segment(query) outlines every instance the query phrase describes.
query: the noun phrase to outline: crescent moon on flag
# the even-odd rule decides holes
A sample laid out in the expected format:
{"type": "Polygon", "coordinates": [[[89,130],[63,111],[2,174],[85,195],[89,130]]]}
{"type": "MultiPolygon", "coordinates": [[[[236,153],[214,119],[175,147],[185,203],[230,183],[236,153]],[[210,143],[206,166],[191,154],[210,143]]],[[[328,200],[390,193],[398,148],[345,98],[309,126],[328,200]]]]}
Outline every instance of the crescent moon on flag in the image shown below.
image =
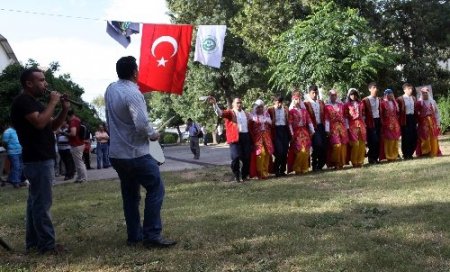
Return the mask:
{"type": "Polygon", "coordinates": [[[151,52],[154,57],[156,57],[155,55],[155,51],[157,47],[160,43],[167,42],[171,44],[173,46],[174,50],[170,58],[174,56],[177,53],[178,49],[178,44],[176,40],[173,37],[169,36],[161,36],[154,41],[151,48],[151,52]]]}

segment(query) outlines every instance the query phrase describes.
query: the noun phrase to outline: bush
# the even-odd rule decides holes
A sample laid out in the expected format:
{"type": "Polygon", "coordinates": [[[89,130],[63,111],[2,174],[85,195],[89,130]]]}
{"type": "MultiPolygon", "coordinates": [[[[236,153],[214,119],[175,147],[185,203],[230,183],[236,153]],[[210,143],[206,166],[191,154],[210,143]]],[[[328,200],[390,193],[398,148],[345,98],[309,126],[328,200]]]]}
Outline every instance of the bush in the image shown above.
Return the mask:
{"type": "Polygon", "coordinates": [[[450,96],[446,96],[448,97],[441,97],[439,100],[438,105],[440,116],[441,122],[440,126],[441,124],[442,134],[450,128],[450,96]]]}
{"type": "Polygon", "coordinates": [[[178,135],[173,133],[163,133],[162,137],[161,138],[161,144],[170,144],[177,143],[178,135]]]}

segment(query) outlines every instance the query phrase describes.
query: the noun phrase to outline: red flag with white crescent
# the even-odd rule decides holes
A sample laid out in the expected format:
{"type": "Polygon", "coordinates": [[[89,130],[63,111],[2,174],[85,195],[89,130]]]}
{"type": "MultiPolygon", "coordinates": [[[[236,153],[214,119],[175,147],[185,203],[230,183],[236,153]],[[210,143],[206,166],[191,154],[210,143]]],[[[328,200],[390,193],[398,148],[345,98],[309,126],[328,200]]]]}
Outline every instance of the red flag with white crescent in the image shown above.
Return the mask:
{"type": "Polygon", "coordinates": [[[187,68],[188,59],[191,46],[192,33],[193,25],[173,25],[143,24],[141,48],[138,82],[141,92],[157,91],[173,93],[180,95],[182,94],[187,68]]]}

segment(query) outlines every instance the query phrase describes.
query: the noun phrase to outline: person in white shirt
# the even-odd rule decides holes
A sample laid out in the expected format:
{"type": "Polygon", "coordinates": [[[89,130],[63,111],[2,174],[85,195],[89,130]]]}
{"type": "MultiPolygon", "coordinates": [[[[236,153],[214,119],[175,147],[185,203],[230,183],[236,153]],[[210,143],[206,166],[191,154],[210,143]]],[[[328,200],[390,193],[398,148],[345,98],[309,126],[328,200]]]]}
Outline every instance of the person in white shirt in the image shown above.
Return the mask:
{"type": "Polygon", "coordinates": [[[368,153],[367,153],[369,164],[379,163],[380,149],[381,126],[380,115],[380,99],[381,98],[377,97],[378,92],[378,88],[377,83],[373,82],[369,83],[368,87],[370,95],[366,97],[362,100],[364,104],[365,112],[365,121],[367,129],[367,133],[368,153]]]}
{"type": "Polygon", "coordinates": [[[218,106],[214,97],[209,97],[209,102],[213,105],[215,113],[220,117],[225,118],[226,134],[227,143],[230,145],[231,163],[231,168],[233,172],[235,182],[241,182],[248,179],[250,167],[250,158],[252,147],[252,143],[248,128],[248,122],[250,119],[250,114],[244,111],[242,106],[242,102],[240,98],[234,98],[232,105],[232,109],[221,110],[218,106]],[[242,160],[242,169],[239,165],[242,160]]]}
{"type": "Polygon", "coordinates": [[[404,160],[412,159],[417,145],[417,121],[415,113],[415,109],[416,99],[413,95],[413,85],[406,82],[403,86],[404,95],[398,97],[397,100],[399,107],[399,111],[402,140],[401,146],[403,158],[404,160]]]}
{"type": "Polygon", "coordinates": [[[289,144],[291,137],[288,120],[289,120],[289,111],[288,107],[283,105],[283,96],[277,96],[273,98],[273,106],[268,109],[268,112],[273,122],[272,131],[272,138],[273,142],[275,159],[274,162],[274,172],[277,177],[286,175],[287,157],[288,152],[289,148],[289,144]]]}
{"type": "Polygon", "coordinates": [[[309,88],[309,94],[305,98],[305,106],[309,114],[315,130],[312,141],[312,152],[311,156],[312,162],[312,171],[320,171],[324,167],[326,163],[327,151],[327,141],[324,124],[325,122],[324,114],[325,104],[323,101],[318,98],[319,93],[317,85],[311,85],[309,88]]]}

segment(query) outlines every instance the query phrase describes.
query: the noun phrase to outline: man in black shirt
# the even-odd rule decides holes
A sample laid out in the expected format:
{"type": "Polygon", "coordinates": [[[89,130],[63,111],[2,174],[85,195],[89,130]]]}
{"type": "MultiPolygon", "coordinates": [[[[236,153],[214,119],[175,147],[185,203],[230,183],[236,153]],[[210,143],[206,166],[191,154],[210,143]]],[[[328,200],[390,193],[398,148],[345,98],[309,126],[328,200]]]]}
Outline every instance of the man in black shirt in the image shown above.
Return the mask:
{"type": "Polygon", "coordinates": [[[60,127],[67,115],[70,103],[65,100],[61,102],[62,106],[61,112],[53,119],[56,105],[61,101],[61,95],[57,92],[51,92],[49,101],[46,107],[37,100],[39,98],[43,96],[48,85],[43,72],[36,68],[27,68],[22,73],[20,79],[24,91],[14,99],[11,108],[11,117],[12,123],[17,132],[21,144],[23,148],[24,173],[30,183],[26,215],[26,249],[28,251],[34,248],[38,249],[40,253],[60,253],[65,250],[63,246],[55,244],[55,234],[50,214],[50,208],[52,204],[52,183],[54,178],[55,142],[53,131],[60,127]]]}

